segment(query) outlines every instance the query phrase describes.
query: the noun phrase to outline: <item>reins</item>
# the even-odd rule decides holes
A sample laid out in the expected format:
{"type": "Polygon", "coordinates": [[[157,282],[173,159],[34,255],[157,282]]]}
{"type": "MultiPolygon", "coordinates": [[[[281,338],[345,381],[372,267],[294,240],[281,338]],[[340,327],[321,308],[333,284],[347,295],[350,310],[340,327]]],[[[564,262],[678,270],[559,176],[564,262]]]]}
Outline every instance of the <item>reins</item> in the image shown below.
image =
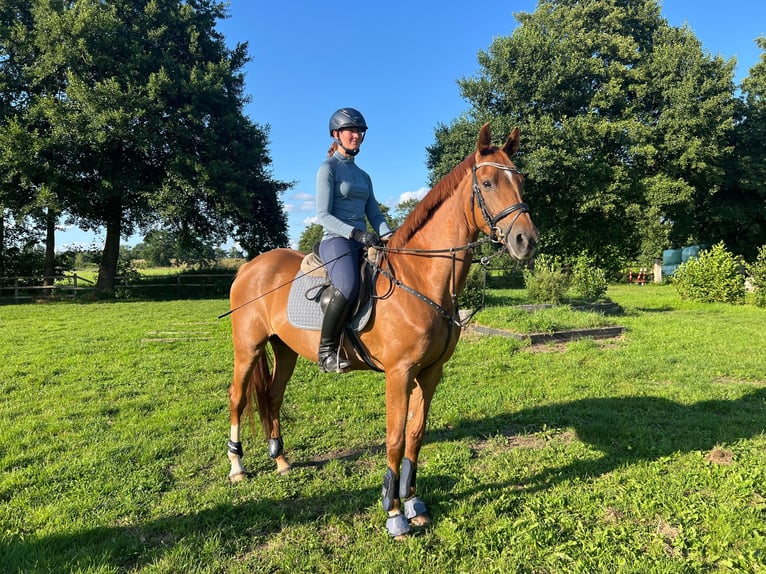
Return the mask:
{"type": "MultiPolygon", "coordinates": [[[[516,213],[507,229],[511,229],[521,214],[530,212],[528,205],[522,201],[507,207],[494,216],[490,214],[478,183],[477,168],[488,166],[518,174],[522,173],[514,166],[493,162],[482,162],[472,166],[472,191],[470,204],[475,226],[478,227],[475,217],[474,201],[478,204],[487,225],[490,230],[490,236],[461,246],[438,249],[389,248],[385,246],[376,247],[380,252],[431,256],[441,254],[450,254],[452,259],[451,301],[454,311],[451,315],[445,308],[415,289],[403,283],[390,272],[381,266],[366,259],[366,263],[373,266],[374,270],[384,275],[394,285],[409,293],[433,308],[449,322],[450,334],[453,325],[465,327],[470,321],[484,306],[486,290],[486,281],[487,267],[490,259],[500,254],[501,250],[491,256],[483,257],[480,261],[483,268],[483,278],[482,301],[462,322],[459,318],[458,295],[456,291],[457,283],[457,253],[473,249],[487,242],[503,243],[504,235],[497,225],[503,219],[514,213],[516,213]]],[[[346,254],[339,256],[297,276],[292,279],[261,294],[218,316],[221,319],[254,302],[337,260],[346,254]]]]}
{"type": "Polygon", "coordinates": [[[270,294],[281,289],[306,276],[309,275],[346,255],[347,254],[343,254],[322,264],[297,275],[290,280],[283,283],[273,288],[268,291],[257,296],[218,316],[218,320],[224,318],[236,311],[270,294]]]}
{"type": "MultiPolygon", "coordinates": [[[[452,315],[442,306],[418,291],[402,282],[394,276],[392,272],[388,271],[378,264],[367,261],[375,270],[383,275],[394,285],[413,295],[433,308],[448,321],[464,328],[472,317],[483,308],[484,298],[484,292],[482,294],[482,305],[471,312],[467,320],[460,322],[457,302],[458,296],[456,291],[457,281],[457,253],[473,249],[493,240],[489,237],[461,246],[439,249],[388,248],[384,246],[379,248],[383,253],[391,253],[430,256],[442,254],[450,254],[452,259],[451,300],[454,311],[452,315]]],[[[480,259],[484,270],[484,290],[486,289],[486,265],[493,256],[480,259]]]]}

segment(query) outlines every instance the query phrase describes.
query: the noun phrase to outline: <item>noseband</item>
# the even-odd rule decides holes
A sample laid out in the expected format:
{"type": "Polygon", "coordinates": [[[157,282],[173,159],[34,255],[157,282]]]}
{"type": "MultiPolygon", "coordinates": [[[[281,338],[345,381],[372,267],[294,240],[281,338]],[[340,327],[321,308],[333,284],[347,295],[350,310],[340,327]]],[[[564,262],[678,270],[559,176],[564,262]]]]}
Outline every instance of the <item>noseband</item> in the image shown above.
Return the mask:
{"type": "MultiPolygon", "coordinates": [[[[514,213],[516,213],[507,229],[508,233],[521,214],[530,212],[528,205],[522,201],[511,205],[502,210],[494,217],[490,214],[480,188],[476,172],[478,168],[485,166],[489,166],[504,170],[513,173],[522,174],[516,167],[494,162],[483,162],[474,165],[472,168],[472,185],[471,206],[471,212],[474,213],[474,201],[477,202],[482,212],[484,219],[490,230],[490,239],[496,243],[503,243],[506,234],[496,225],[503,219],[514,213]]],[[[474,225],[477,223],[474,216],[474,225]]]]}

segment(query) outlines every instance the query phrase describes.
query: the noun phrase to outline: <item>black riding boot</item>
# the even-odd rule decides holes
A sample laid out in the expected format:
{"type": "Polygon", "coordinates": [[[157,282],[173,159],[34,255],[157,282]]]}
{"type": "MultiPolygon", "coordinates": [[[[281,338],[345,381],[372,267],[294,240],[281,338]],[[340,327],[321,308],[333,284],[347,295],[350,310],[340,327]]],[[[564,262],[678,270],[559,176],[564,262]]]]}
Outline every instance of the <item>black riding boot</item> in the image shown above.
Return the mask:
{"type": "Polygon", "coordinates": [[[342,372],[350,367],[350,362],[339,357],[339,339],[349,311],[349,303],[340,291],[331,286],[327,288],[333,292],[326,306],[322,323],[318,355],[319,366],[323,372],[342,372]]]}

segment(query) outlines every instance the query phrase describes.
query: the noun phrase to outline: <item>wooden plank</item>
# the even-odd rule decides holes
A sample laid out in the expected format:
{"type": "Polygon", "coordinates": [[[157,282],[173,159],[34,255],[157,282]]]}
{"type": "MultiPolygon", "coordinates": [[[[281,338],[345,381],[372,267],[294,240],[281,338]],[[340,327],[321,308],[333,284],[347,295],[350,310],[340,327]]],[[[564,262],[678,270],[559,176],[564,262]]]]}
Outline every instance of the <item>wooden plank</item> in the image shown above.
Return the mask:
{"type": "Polygon", "coordinates": [[[475,325],[470,328],[477,332],[488,335],[510,337],[521,341],[528,340],[534,345],[555,342],[566,342],[584,338],[600,339],[617,337],[624,333],[625,328],[621,326],[615,326],[607,327],[578,329],[558,331],[551,333],[528,333],[522,334],[500,329],[492,328],[479,325],[475,325]]]}

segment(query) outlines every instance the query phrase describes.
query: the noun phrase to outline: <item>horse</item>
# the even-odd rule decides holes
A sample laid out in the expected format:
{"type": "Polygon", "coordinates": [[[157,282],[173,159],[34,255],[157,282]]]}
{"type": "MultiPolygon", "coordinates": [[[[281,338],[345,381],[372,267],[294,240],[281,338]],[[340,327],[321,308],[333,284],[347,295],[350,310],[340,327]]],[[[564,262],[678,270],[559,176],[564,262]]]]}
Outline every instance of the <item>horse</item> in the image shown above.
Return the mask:
{"type": "MultiPolygon", "coordinates": [[[[377,295],[373,318],[358,332],[363,354],[344,337],[342,348],[351,361],[351,369],[374,369],[385,372],[386,449],[388,464],[383,480],[382,501],[389,536],[399,539],[408,536],[411,527],[423,527],[431,522],[425,503],[417,496],[416,477],[419,454],[424,437],[428,412],[446,361],[452,356],[464,325],[459,319],[457,299],[469,272],[474,248],[481,244],[480,235],[504,247],[516,261],[532,258],[540,237],[526,204],[522,202],[523,176],[511,160],[519,145],[519,130],[515,127],[501,148],[492,145],[489,123],[480,128],[476,150],[443,177],[410,213],[381,249],[383,256],[374,281],[377,295]]],[[[285,455],[279,415],[287,383],[294,370],[298,355],[317,362],[319,332],[294,327],[287,318],[288,285],[299,272],[304,253],[279,247],[259,255],[240,268],[229,291],[234,360],[233,378],[228,392],[230,407],[230,435],[227,447],[232,483],[246,478],[240,434],[242,416],[246,409],[252,419],[255,404],[268,445],[268,453],[281,474],[292,468],[285,455]]]]}

